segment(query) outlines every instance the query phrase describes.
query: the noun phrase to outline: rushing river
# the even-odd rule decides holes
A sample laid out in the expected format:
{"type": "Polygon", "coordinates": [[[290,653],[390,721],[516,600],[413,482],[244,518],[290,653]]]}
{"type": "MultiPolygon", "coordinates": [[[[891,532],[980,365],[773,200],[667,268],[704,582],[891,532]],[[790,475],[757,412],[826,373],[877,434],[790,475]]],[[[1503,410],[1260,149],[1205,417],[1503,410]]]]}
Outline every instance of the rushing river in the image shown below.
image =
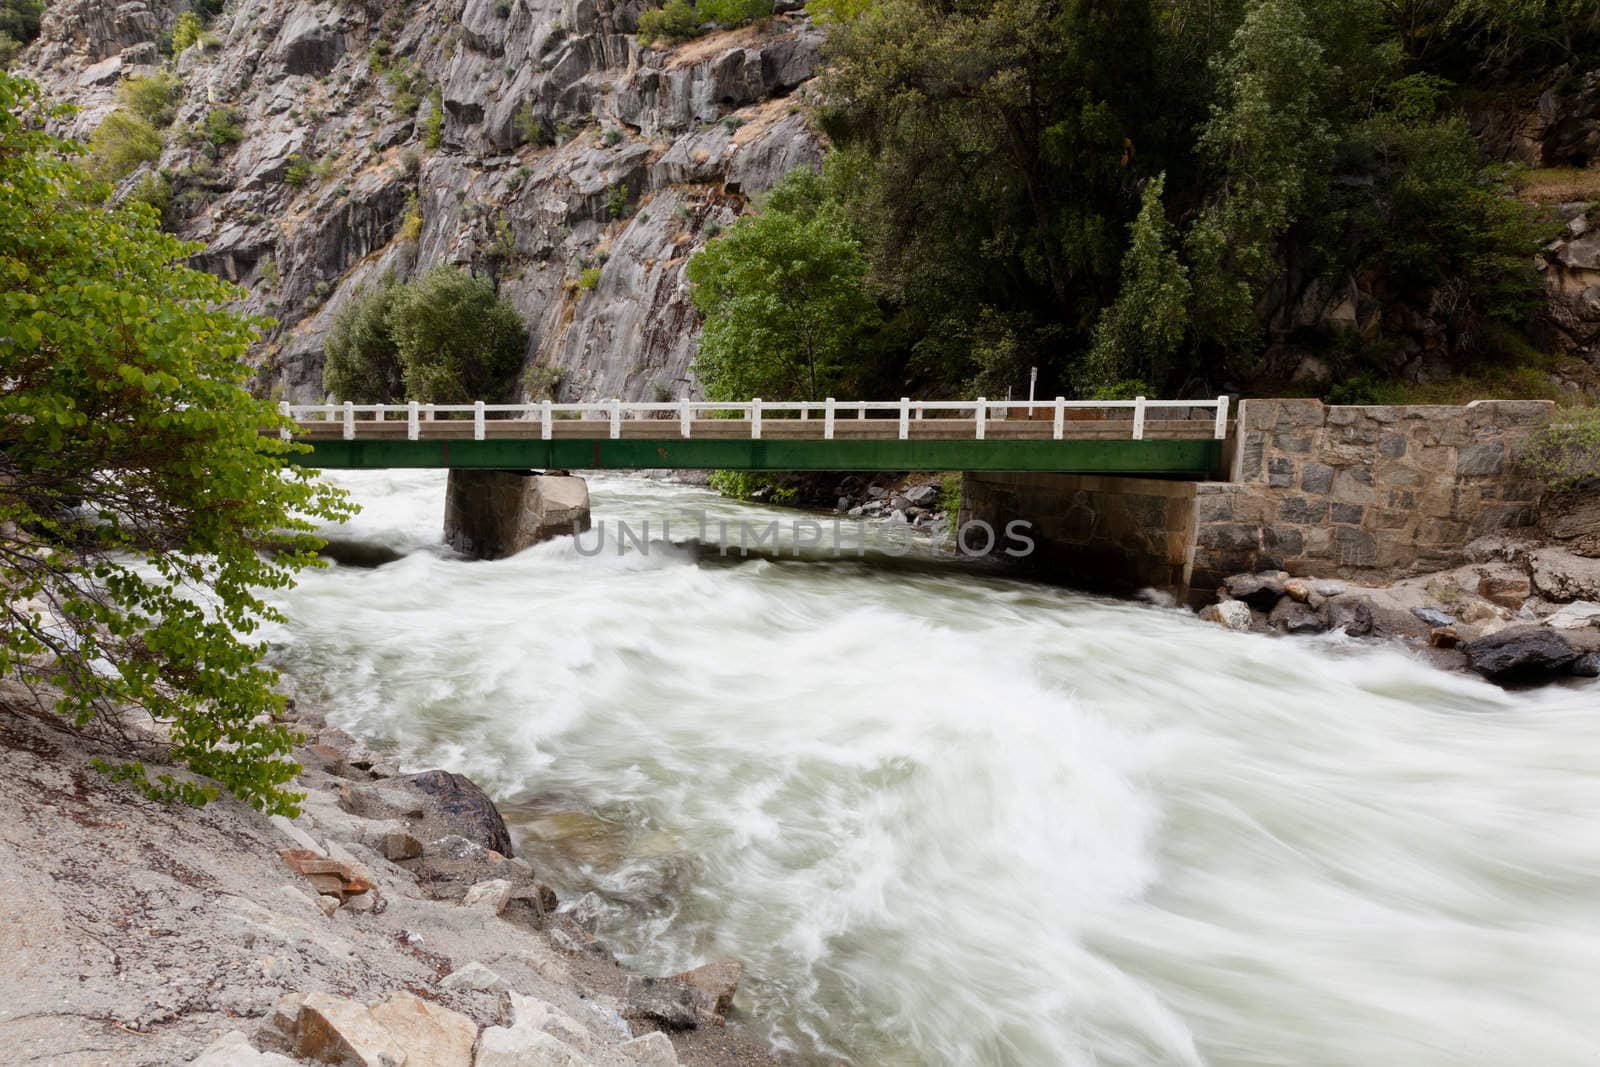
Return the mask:
{"type": "MultiPolygon", "coordinates": [[[[571,899],[592,889],[603,903],[600,933],[635,966],[664,973],[727,955],[746,963],[742,1018],[807,1064],[1416,1066],[1600,1063],[1600,683],[1512,693],[1337,637],[1286,640],[1228,634],[1175,609],[1111,601],[963,571],[785,558],[725,559],[684,546],[582,556],[569,537],[492,564],[451,559],[442,546],[443,472],[340,475],[366,508],[339,536],[398,549],[404,558],[377,568],[332,567],[279,598],[291,621],[270,634],[300,696],[411,770],[440,765],[469,774],[502,801],[523,853],[571,899]]],[[[657,482],[601,476],[590,480],[596,521],[673,521],[674,540],[693,534],[693,515],[789,523],[796,517],[657,482]]]]}

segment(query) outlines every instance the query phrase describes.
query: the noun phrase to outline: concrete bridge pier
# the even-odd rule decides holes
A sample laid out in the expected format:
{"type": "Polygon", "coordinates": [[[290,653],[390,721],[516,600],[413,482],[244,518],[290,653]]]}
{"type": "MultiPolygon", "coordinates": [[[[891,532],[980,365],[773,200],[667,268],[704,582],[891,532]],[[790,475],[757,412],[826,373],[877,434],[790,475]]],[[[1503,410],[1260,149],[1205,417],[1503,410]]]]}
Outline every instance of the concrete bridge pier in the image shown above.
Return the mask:
{"type": "Polygon", "coordinates": [[[588,488],[585,479],[563,473],[453,468],[449,471],[444,526],[444,538],[453,549],[477,559],[497,559],[509,557],[532,545],[558,536],[588,531],[591,523],[588,488]]]}

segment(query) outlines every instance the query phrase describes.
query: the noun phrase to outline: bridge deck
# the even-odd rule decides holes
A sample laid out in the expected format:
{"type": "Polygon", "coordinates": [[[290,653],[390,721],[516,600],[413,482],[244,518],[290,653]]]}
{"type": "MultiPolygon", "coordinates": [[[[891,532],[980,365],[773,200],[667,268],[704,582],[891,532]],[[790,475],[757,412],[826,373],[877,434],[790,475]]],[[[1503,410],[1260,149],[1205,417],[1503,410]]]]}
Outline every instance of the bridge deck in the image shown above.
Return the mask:
{"type": "Polygon", "coordinates": [[[923,402],[779,405],[756,401],[735,406],[683,401],[676,404],[459,405],[434,411],[416,406],[322,405],[284,409],[296,422],[295,439],[312,447],[295,462],[324,468],[370,468],[641,469],[1046,471],[1208,477],[1218,472],[1228,426],[1224,401],[1169,402],[1037,403],[1034,417],[1025,417],[1026,405],[979,400],[937,405],[923,402]],[[971,410],[972,418],[925,417],[926,409],[971,410]],[[697,418],[718,409],[735,414],[736,418],[697,418]]]}

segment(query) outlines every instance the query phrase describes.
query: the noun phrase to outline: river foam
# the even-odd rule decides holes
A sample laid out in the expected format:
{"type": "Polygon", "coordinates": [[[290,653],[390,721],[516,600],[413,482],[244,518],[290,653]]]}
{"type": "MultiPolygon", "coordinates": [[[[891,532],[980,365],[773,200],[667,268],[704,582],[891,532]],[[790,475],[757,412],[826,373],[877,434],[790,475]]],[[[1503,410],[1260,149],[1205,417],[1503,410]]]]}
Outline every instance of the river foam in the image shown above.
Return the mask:
{"type": "MultiPolygon", "coordinates": [[[[398,548],[406,557],[377,569],[330,567],[279,598],[291,621],[269,634],[300,695],[410,768],[444,765],[471,775],[503,801],[527,855],[571,895],[596,891],[603,935],[636,966],[665,972],[726,955],[748,965],[740,1006],[777,1044],[814,1063],[1009,1065],[1590,1065],[1600,1044],[1600,683],[1513,694],[1339,637],[1281,640],[1227,633],[1179,611],[1106,600],[981,575],[774,556],[737,563],[684,545],[584,557],[567,538],[491,564],[452,559],[439,543],[444,479],[439,471],[340,475],[367,508],[340,536],[398,548]]],[[[693,514],[789,522],[793,518],[659,482],[603,476],[592,481],[595,519],[689,523],[693,514]]]]}

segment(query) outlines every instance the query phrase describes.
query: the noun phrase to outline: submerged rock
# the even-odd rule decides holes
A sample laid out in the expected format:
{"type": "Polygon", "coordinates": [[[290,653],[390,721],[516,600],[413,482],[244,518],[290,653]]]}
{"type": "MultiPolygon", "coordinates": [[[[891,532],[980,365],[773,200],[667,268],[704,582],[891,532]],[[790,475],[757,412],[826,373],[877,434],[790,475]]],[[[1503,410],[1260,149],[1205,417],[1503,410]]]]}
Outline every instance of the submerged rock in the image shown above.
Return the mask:
{"type": "Polygon", "coordinates": [[[1287,596],[1278,602],[1269,615],[1268,622],[1275,629],[1292,634],[1320,633],[1327,628],[1327,623],[1318,612],[1306,604],[1287,596]]]}

